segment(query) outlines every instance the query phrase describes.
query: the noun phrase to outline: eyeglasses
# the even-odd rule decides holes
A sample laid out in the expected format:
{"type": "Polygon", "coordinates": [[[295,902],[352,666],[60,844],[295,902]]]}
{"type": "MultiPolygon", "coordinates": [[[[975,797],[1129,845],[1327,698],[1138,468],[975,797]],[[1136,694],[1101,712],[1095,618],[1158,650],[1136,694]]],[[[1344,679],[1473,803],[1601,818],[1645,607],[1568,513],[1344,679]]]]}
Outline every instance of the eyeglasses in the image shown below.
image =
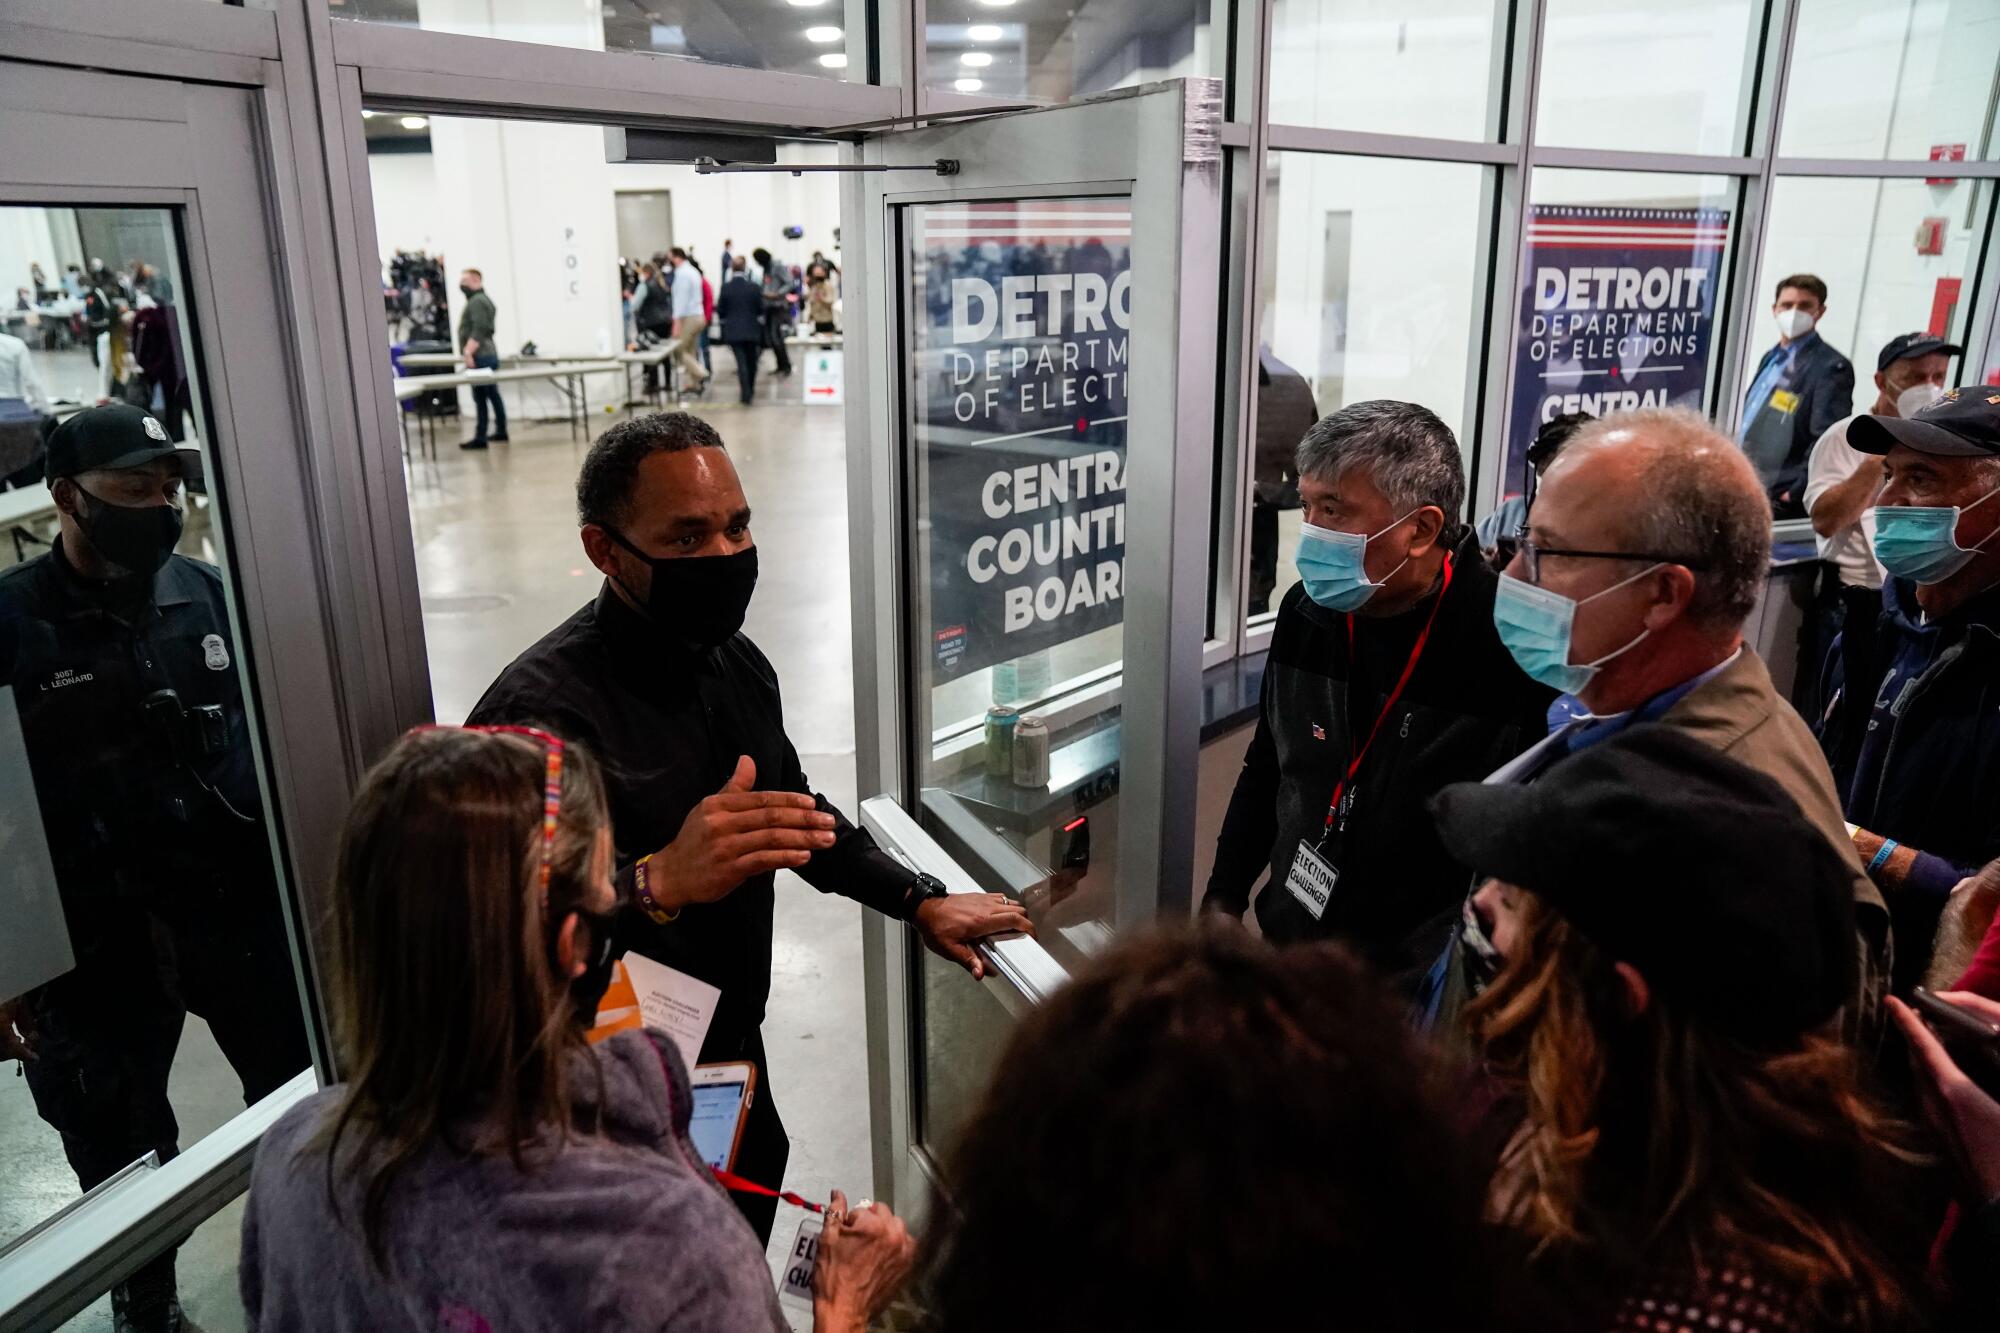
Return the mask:
{"type": "Polygon", "coordinates": [[[561,780],[564,746],[562,739],[542,729],[518,725],[486,725],[464,726],[433,725],[419,730],[455,730],[493,734],[511,734],[525,736],[541,742],[546,750],[542,850],[539,871],[539,892],[541,908],[546,919],[548,907],[552,857],[561,803],[561,780]]]}
{"type": "Polygon", "coordinates": [[[1540,547],[1526,537],[1526,530],[1522,528],[1519,540],[1518,551],[1528,583],[1540,585],[1540,563],[1543,557],[1553,556],[1565,558],[1643,561],[1677,565],[1699,573],[1707,567],[1704,563],[1686,560],[1676,556],[1644,552],[1600,551],[1540,547]]]}

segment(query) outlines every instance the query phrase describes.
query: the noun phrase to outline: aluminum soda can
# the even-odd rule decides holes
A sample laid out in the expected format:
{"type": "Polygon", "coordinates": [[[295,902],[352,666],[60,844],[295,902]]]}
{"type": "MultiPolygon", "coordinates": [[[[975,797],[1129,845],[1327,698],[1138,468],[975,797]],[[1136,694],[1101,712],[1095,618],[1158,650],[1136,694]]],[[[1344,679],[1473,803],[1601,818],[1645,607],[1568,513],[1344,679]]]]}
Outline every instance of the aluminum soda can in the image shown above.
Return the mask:
{"type": "Polygon", "coordinates": [[[1016,786],[1026,788],[1046,788],[1050,780],[1050,738],[1047,724],[1037,716],[1025,715],[1020,717],[1014,729],[1013,746],[1013,780],[1016,786]]]}
{"type": "Polygon", "coordinates": [[[988,775],[1004,781],[1013,779],[1015,736],[1020,711],[1007,705],[994,705],[986,712],[984,728],[985,764],[988,775]]]}

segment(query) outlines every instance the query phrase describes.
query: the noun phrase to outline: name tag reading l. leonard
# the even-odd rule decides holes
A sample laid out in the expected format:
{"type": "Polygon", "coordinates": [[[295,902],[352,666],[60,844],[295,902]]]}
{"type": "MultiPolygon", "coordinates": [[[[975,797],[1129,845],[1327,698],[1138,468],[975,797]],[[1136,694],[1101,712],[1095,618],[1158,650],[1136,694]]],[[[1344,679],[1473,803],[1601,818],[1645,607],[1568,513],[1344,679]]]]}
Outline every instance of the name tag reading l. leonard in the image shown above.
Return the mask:
{"type": "Polygon", "coordinates": [[[1339,877],[1339,871],[1323,858],[1306,841],[1301,841],[1292,867],[1287,877],[1286,886],[1316,921],[1320,920],[1339,877]]]}

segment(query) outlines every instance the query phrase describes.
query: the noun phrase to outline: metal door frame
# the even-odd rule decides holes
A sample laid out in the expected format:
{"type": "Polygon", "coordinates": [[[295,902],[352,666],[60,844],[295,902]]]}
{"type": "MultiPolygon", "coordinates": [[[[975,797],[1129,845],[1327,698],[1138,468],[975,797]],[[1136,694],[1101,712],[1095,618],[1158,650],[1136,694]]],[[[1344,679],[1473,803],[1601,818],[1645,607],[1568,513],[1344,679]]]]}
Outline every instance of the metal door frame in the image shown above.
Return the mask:
{"type": "MultiPolygon", "coordinates": [[[[307,386],[321,355],[316,320],[296,298],[297,200],[272,148],[288,131],[287,107],[274,89],[0,61],[0,109],[11,131],[0,144],[0,204],[165,208],[174,214],[197,375],[197,403],[212,461],[217,523],[235,599],[246,691],[253,700],[258,770],[273,805],[273,845],[285,873],[284,907],[315,1067],[162,1166],[77,1203],[0,1260],[0,1322],[44,1323],[66,1318],[243,1190],[257,1138],[275,1116],[330,1075],[331,1056],[311,931],[357,760],[350,711],[339,686],[337,615],[327,556],[333,546],[305,444],[312,431],[307,386]]],[[[277,63],[245,53],[223,57],[199,72],[232,77],[273,74],[277,63]]],[[[259,13],[235,30],[254,51],[273,16],[259,13]]],[[[99,59],[107,36],[84,32],[73,46],[79,60],[99,59]]]]}
{"type": "MultiPolygon", "coordinates": [[[[918,712],[907,669],[912,601],[906,542],[908,456],[903,420],[902,254],[893,211],[917,203],[1127,193],[1134,212],[1128,439],[1172,441],[1157,466],[1129,466],[1121,715],[1118,921],[1186,913],[1192,898],[1193,824],[1208,586],[1210,499],[1217,385],[1223,371],[1217,326],[1222,211],[1219,83],[1207,78],[1147,85],[1057,107],[868,137],[843,157],[852,166],[953,158],[961,164],[949,186],[913,184],[909,175],[855,173],[842,190],[842,228],[856,258],[846,269],[847,383],[848,495],[858,784],[869,828],[914,864],[951,866],[954,889],[973,884],[896,804],[914,782],[911,719],[918,712]]],[[[863,924],[875,1190],[902,1210],[921,1210],[932,1166],[915,1138],[915,1082],[921,1039],[911,1025],[916,946],[896,923],[870,915],[863,924]]],[[[1005,943],[988,993],[1012,1012],[1032,1002],[1063,969],[1031,940],[1005,943]]]]}

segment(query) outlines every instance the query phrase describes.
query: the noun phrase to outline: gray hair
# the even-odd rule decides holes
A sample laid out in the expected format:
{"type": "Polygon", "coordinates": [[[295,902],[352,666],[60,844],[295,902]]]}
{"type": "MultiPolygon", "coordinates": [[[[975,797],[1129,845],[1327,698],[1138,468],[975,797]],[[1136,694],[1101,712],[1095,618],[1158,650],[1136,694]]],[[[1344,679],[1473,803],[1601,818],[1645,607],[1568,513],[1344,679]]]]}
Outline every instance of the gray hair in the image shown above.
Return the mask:
{"type": "Polygon", "coordinates": [[[1752,613],[1769,573],[1772,514],[1762,483],[1743,452],[1698,414],[1686,409],[1653,408],[1614,413],[1581,428],[1565,450],[1565,457],[1606,446],[1645,449],[1633,496],[1623,497],[1622,514],[1628,548],[1665,556],[1694,568],[1695,588],[1686,613],[1691,622],[1706,629],[1736,631],[1752,613]]]}
{"type": "Polygon", "coordinates": [[[1449,525],[1462,517],[1465,492],[1463,464],[1453,432],[1431,410],[1414,403],[1382,399],[1353,403],[1319,420],[1303,437],[1295,452],[1298,476],[1331,481],[1357,465],[1366,469],[1374,485],[1400,514],[1428,505],[1442,509],[1449,525]]]}

